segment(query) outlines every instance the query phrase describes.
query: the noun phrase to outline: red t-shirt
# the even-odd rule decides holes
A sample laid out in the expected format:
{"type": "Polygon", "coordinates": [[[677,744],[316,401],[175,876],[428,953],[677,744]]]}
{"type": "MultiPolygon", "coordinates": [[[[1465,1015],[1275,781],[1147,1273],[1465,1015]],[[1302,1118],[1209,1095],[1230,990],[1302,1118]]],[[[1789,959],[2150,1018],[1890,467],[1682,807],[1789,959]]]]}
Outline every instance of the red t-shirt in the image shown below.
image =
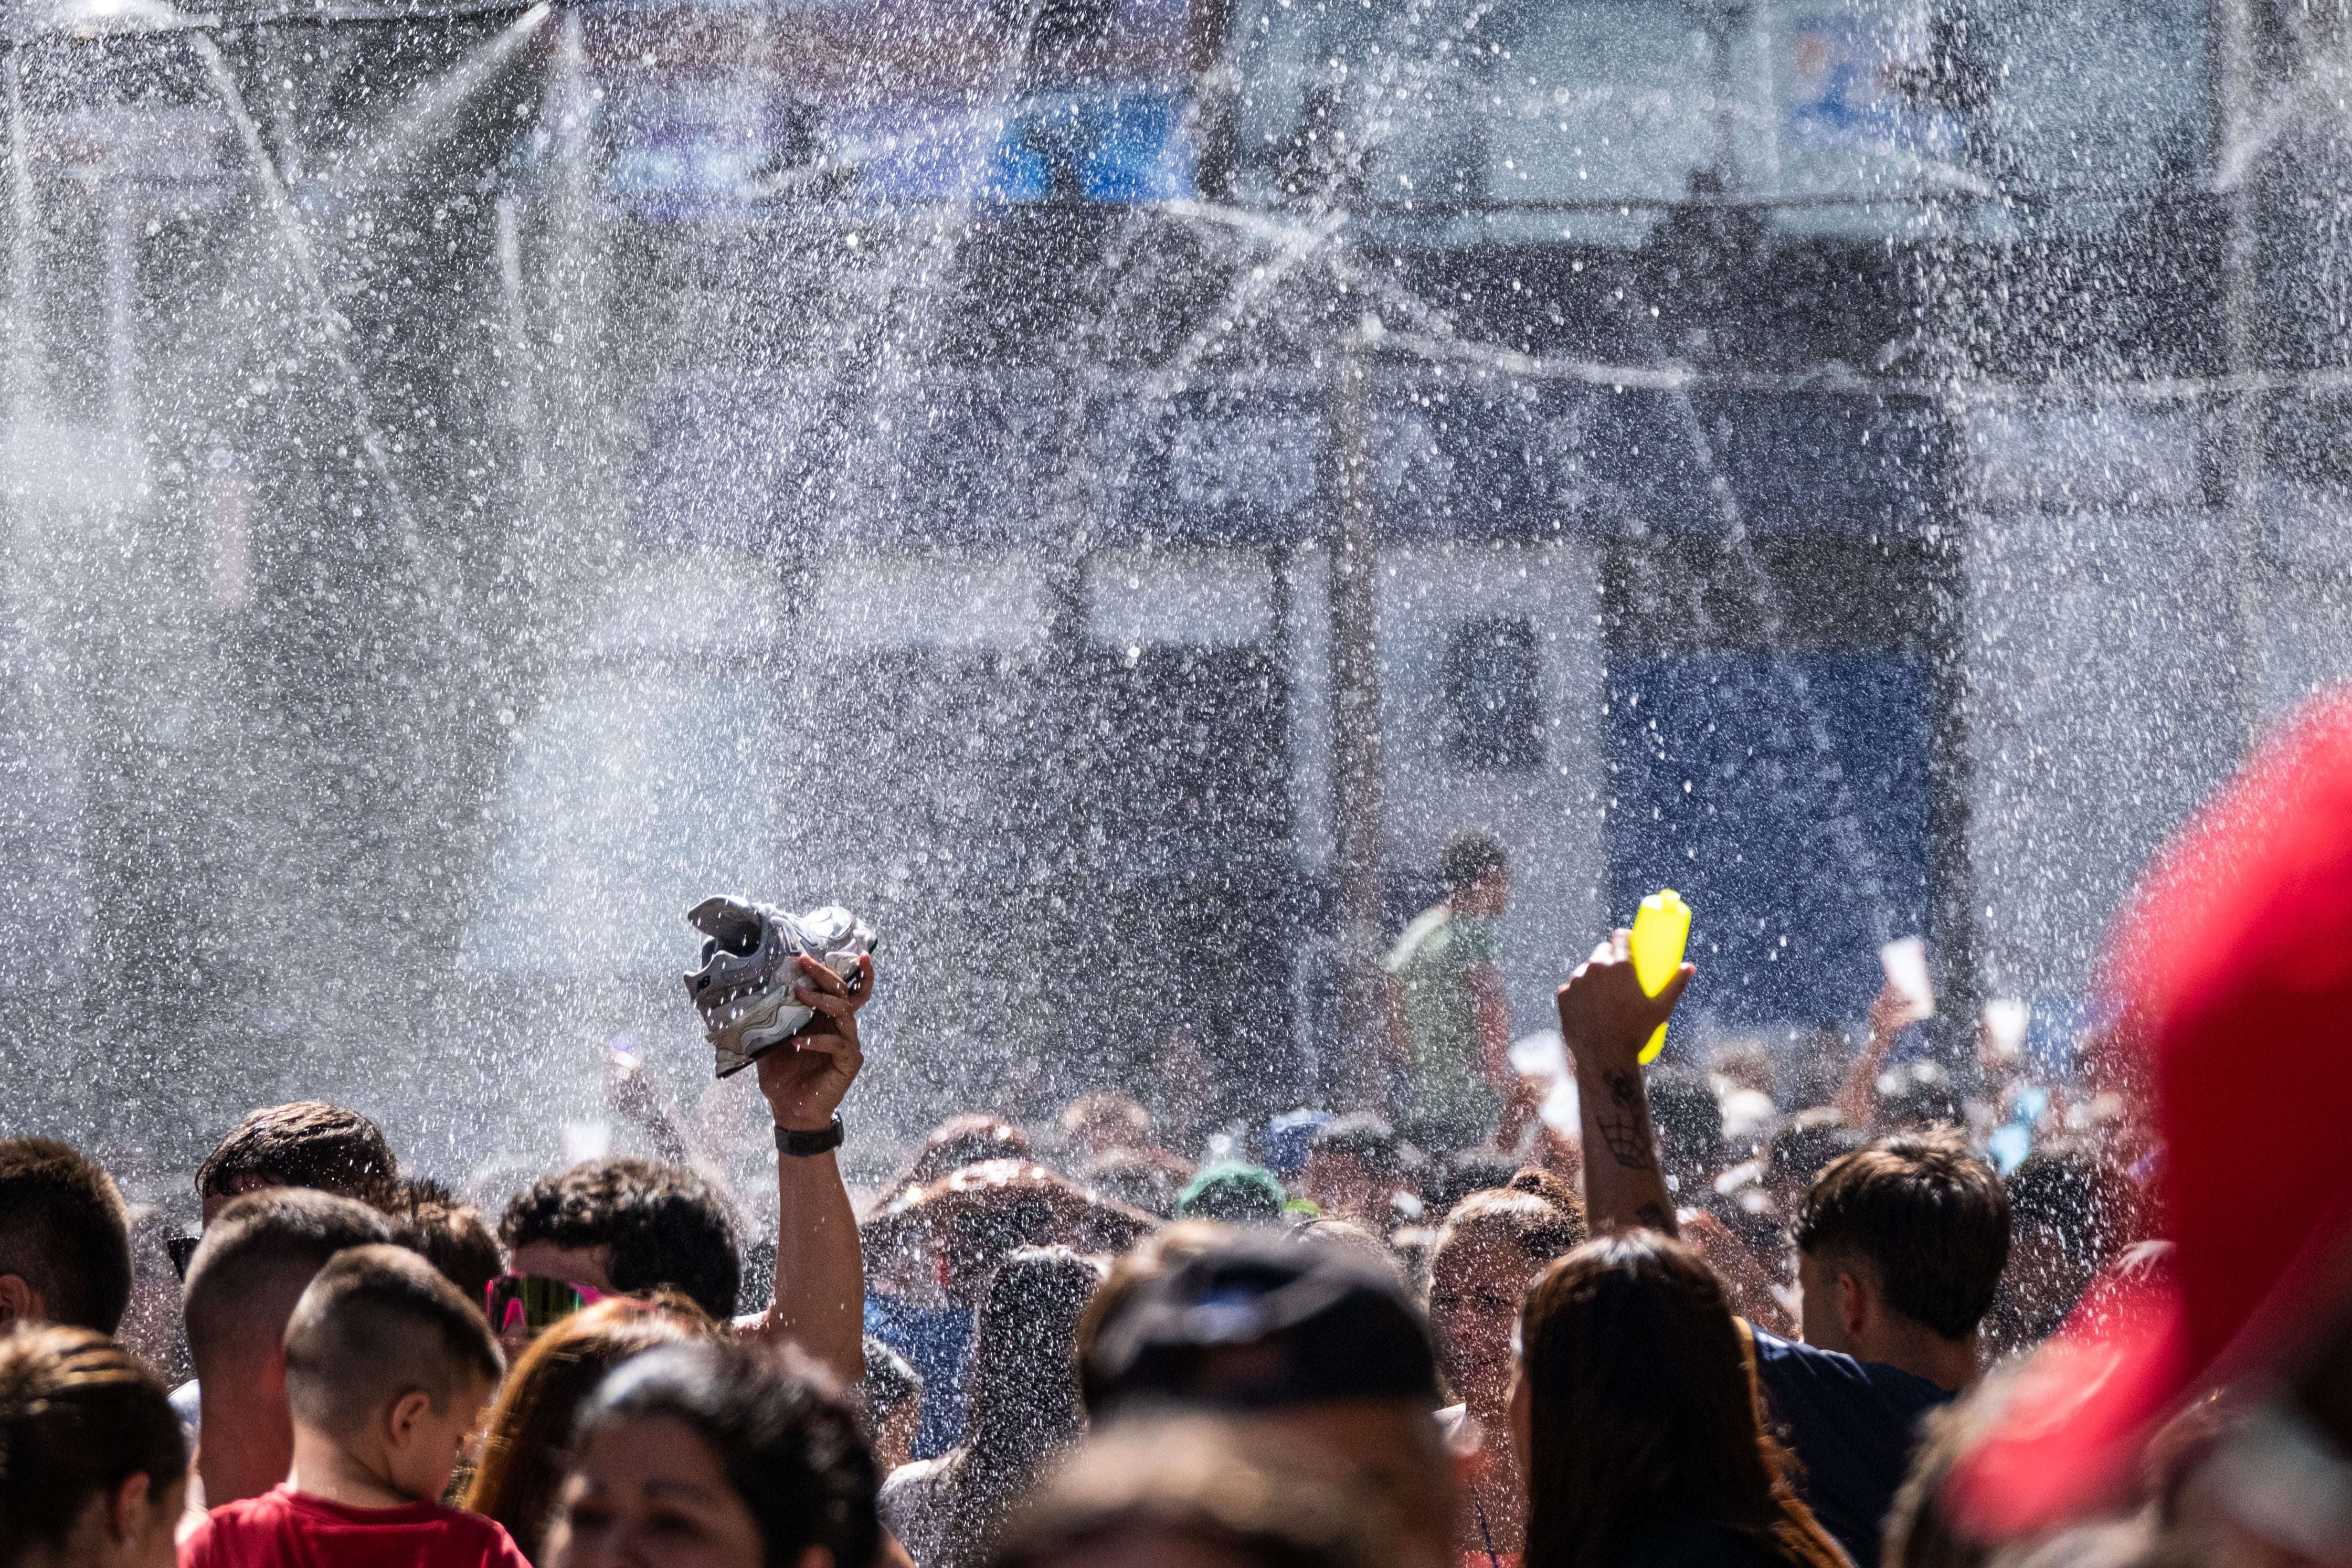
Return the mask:
{"type": "Polygon", "coordinates": [[[178,1568],[530,1568],[502,1525],[489,1518],[426,1502],[383,1510],[351,1507],[298,1492],[283,1483],[270,1492],[215,1508],[178,1548],[178,1568]]]}

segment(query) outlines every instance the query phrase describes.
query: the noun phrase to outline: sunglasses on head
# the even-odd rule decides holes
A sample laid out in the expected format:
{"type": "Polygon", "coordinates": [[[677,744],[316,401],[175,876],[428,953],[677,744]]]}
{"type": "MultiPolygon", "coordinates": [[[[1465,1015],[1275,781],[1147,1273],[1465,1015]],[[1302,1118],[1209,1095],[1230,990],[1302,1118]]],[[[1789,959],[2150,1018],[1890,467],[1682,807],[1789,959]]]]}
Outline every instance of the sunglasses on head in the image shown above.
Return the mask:
{"type": "Polygon", "coordinates": [[[604,1299],[606,1291],[546,1277],[509,1274],[492,1279],[486,1289],[486,1314],[494,1330],[502,1335],[517,1329],[532,1336],[580,1310],[604,1299]]]}

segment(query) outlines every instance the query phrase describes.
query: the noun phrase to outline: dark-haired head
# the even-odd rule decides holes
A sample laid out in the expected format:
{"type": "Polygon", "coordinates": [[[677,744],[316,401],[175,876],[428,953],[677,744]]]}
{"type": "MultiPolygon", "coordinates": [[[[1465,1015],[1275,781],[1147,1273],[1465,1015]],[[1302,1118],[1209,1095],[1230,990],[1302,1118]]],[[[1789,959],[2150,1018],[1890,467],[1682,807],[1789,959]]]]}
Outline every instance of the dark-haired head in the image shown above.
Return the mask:
{"type": "Polygon", "coordinates": [[[875,1468],[854,1409],[796,1362],[735,1341],[711,1341],[656,1350],[626,1363],[607,1380],[583,1415],[572,1468],[548,1543],[555,1568],[607,1568],[653,1552],[729,1568],[866,1568],[878,1545],[875,1468]]]}
{"type": "Polygon", "coordinates": [[[1702,1524],[1745,1535],[1790,1563],[1827,1564],[1844,1560],[1787,1487],[1780,1455],[1760,1426],[1758,1401],[1740,1331],[1718,1280],[1693,1251],[1653,1232],[1633,1232],[1588,1242],[1546,1268],[1527,1293],[1512,1416],[1532,1500],[1527,1534],[1528,1568],[1597,1568],[1623,1560],[1643,1531],[1670,1521],[1702,1524]]]}
{"type": "Polygon", "coordinates": [[[1507,876],[1507,853],[1499,839],[1491,832],[1475,828],[1457,831],[1444,842],[1438,858],[1438,876],[1448,898],[1457,900],[1491,879],[1507,876]]]}
{"type": "Polygon", "coordinates": [[[313,1100],[259,1109],[249,1112],[209,1153],[195,1173],[195,1186],[203,1201],[205,1222],[208,1226],[222,1207],[239,1195],[270,1187],[306,1188],[330,1192],[379,1205],[390,1200],[398,1175],[397,1162],[378,1125],[360,1112],[313,1100]]]}
{"type": "Polygon", "coordinates": [[[640,1294],[668,1288],[690,1299],[714,1318],[724,1321],[736,1309],[742,1263],[732,1215],[719,1192],[692,1170],[625,1156],[588,1162],[542,1178],[511,1199],[499,1223],[499,1237],[509,1249],[511,1272],[569,1279],[604,1290],[640,1294]],[[600,1258],[603,1268],[593,1278],[583,1277],[574,1261],[584,1253],[600,1258]]]}
{"type": "Polygon", "coordinates": [[[498,1342],[481,1311],[422,1256],[405,1247],[387,1245],[353,1247],[339,1253],[323,1267],[299,1300],[285,1332],[286,1395],[297,1430],[298,1458],[307,1431],[339,1447],[398,1436],[383,1452],[380,1482],[415,1501],[433,1500],[446,1490],[466,1436],[505,1368],[498,1342]]]}
{"type": "Polygon", "coordinates": [[[113,1342],[88,1328],[42,1325],[0,1336],[0,1568],[41,1562],[85,1560],[79,1542],[106,1542],[110,1557],[142,1563],[170,1563],[186,1462],[181,1427],[159,1381],[113,1342]]]}
{"type": "Polygon", "coordinates": [[[1080,1318],[1104,1274],[1099,1265],[1065,1247],[1018,1248],[992,1276],[979,1308],[966,1382],[971,1441],[975,1450],[1004,1462],[1052,1453],[1081,1435],[1085,1423],[1074,1352],[1080,1318]]]}
{"type": "Polygon", "coordinates": [[[114,1182],[102,1168],[66,1144],[39,1137],[0,1139],[0,1332],[17,1321],[47,1321],[83,1326],[110,1334],[118,1328],[128,1305],[132,1283],[128,1214],[114,1182]]]}
{"type": "MultiPolygon", "coordinates": [[[[2010,1251],[2011,1205],[1998,1174],[1954,1132],[1946,1131],[1879,1139],[1834,1161],[1815,1179],[1793,1226],[1805,1289],[1805,1338],[1811,1342],[1903,1366],[1907,1358],[1867,1341],[1871,1324],[1854,1327],[1855,1303],[1891,1310],[1885,1338],[1922,1329],[1952,1350],[1948,1360],[1972,1368],[1976,1329],[1991,1303],[2010,1251]]],[[[1948,1387],[1958,1387],[1967,1377],[1935,1377],[1948,1387]]],[[[1933,1369],[1914,1365],[1910,1369],[1933,1377],[1933,1369]]]]}
{"type": "Polygon", "coordinates": [[[933,1128],[893,1188],[930,1183],[971,1164],[1001,1159],[1033,1160],[1035,1155],[1029,1138],[1005,1117],[982,1113],[961,1113],[933,1128]]]}
{"type": "Polygon", "coordinates": [[[489,1283],[503,1271],[499,1247],[480,1211],[457,1200],[442,1184],[421,1177],[400,1181],[390,1206],[401,1242],[424,1255],[469,1301],[480,1304],[489,1283]]]}

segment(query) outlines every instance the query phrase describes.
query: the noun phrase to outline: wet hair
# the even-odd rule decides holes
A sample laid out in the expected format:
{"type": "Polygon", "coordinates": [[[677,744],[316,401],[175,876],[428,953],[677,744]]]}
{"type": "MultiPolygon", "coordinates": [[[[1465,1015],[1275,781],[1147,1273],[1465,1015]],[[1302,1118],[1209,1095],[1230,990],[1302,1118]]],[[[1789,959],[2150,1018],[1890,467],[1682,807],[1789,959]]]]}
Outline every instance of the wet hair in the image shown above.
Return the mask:
{"type": "Polygon", "coordinates": [[[1090,1161],[1080,1173],[1080,1184],[1100,1198],[1125,1205],[1159,1219],[1171,1219],[1185,1179],[1181,1170],[1147,1154],[1130,1150],[1112,1150],[1090,1161]]]}
{"type": "Polygon", "coordinates": [[[1572,1217],[1576,1224],[1590,1231],[1588,1213],[1581,1194],[1557,1173],[1545,1168],[1530,1166],[1517,1171],[1507,1184],[1507,1190],[1529,1194],[1541,1198],[1572,1217]]]}
{"type": "Polygon", "coordinates": [[[1507,1187],[1518,1169],[1517,1160],[1493,1150],[1474,1149],[1456,1152],[1431,1163],[1422,1183],[1422,1195],[1432,1221],[1442,1220],[1447,1212],[1473,1193],[1507,1187]]]}
{"type": "Polygon", "coordinates": [[[2129,1220],[2111,1189],[2106,1171],[2092,1150],[2078,1142],[2056,1142],[2036,1148],[2006,1180],[2005,1187],[2011,1207],[2011,1229],[2030,1225],[2046,1227],[2058,1235],[2071,1255],[2085,1267],[2096,1267],[2118,1245],[2129,1220]]]}
{"type": "Polygon", "coordinates": [[[384,1405],[417,1389],[426,1394],[436,1415],[446,1414],[455,1394],[470,1382],[494,1385],[504,1371],[504,1358],[486,1318],[428,1260],[406,1247],[368,1245],[339,1252],[321,1268],[299,1298],[285,1331],[288,1405],[299,1422],[341,1437],[358,1434],[384,1405]]]}
{"type": "Polygon", "coordinates": [[[978,1307],[965,1377],[966,1438],[950,1458],[950,1479],[959,1527],[943,1561],[926,1568],[980,1564],[1014,1502],[1041,1471],[1083,1436],[1086,1423],[1074,1354],[1079,1321],[1104,1274],[1098,1265],[1064,1247],[1018,1248],[996,1269],[978,1307]]]}
{"type": "Polygon", "coordinates": [[[1435,1362],[1422,1313],[1391,1273],[1374,1268],[1334,1247],[1304,1247],[1279,1236],[1241,1234],[1223,1239],[1161,1272],[1138,1279],[1097,1326],[1086,1364],[1090,1407],[1106,1412],[1149,1405],[1189,1405],[1234,1409],[1263,1409],[1347,1399],[1405,1400],[1433,1409],[1438,1405],[1435,1362]]]}
{"type": "Polygon", "coordinates": [[[607,1275],[615,1291],[638,1294],[667,1287],[686,1295],[717,1321],[730,1318],[738,1299],[741,1264],[733,1221],[722,1197],[704,1178],[688,1170],[635,1157],[591,1161],[542,1178],[510,1200],[499,1224],[499,1237],[510,1252],[538,1241],[574,1248],[610,1247],[607,1275]]]}
{"type": "Polygon", "coordinates": [[[1783,1562],[1828,1567],[1846,1561],[1789,1487],[1785,1458],[1763,1428],[1746,1345],[1720,1283],[1695,1251],[1654,1233],[1634,1231],[1591,1241],[1552,1263],[1529,1286],[1521,1321],[1520,1373],[1530,1402],[1527,1568],[1602,1568],[1626,1559],[1643,1531],[1666,1521],[1702,1521],[1745,1534],[1783,1562]]]}
{"type": "Polygon", "coordinates": [[[1357,1157],[1375,1179],[1394,1179],[1402,1168],[1400,1142],[1391,1123],[1370,1112],[1358,1112],[1338,1117],[1317,1131],[1308,1143],[1309,1157],[1318,1154],[1357,1157]]]}
{"type": "Polygon", "coordinates": [[[992,1114],[965,1113],[951,1118],[933,1129],[891,1190],[928,1184],[971,1164],[1001,1159],[1034,1160],[1034,1152],[1028,1138],[1006,1118],[992,1114]]]}
{"type": "Polygon", "coordinates": [[[879,1338],[868,1333],[863,1339],[864,1378],[859,1386],[870,1428],[876,1427],[903,1408],[921,1401],[926,1382],[907,1359],[879,1338]]]}
{"type": "Polygon", "coordinates": [[[782,1358],[750,1344],[717,1339],[656,1349],[630,1360],[605,1380],[583,1416],[579,1449],[583,1453],[599,1431],[615,1421],[676,1420],[691,1429],[708,1447],[761,1531],[767,1568],[792,1568],[809,1546],[824,1546],[841,1568],[858,1568],[874,1561],[879,1541],[875,1465],[854,1411],[794,1354],[782,1358]]]}
{"type": "Polygon", "coordinates": [[[15,1274],[42,1298],[47,1321],[114,1333],[129,1306],[132,1274],[128,1213],[114,1181],[102,1168],[68,1145],[42,1137],[0,1139],[0,1274],[15,1274]]]}
{"type": "Polygon", "coordinates": [[[1652,1069],[1647,1077],[1648,1100],[1663,1166],[1687,1176],[1712,1175],[1722,1158],[1723,1121],[1720,1102],[1704,1075],[1689,1068],[1669,1065],[1652,1069]]]}
{"type": "Polygon", "coordinates": [[[306,1100],[252,1110],[222,1139],[199,1166],[194,1181],[200,1196],[232,1196],[244,1188],[260,1185],[318,1189],[373,1203],[387,1202],[398,1175],[397,1162],[378,1125],[355,1111],[322,1101],[306,1100]]]}
{"type": "Polygon", "coordinates": [[[1315,1217],[1295,1226],[1288,1234],[1300,1245],[1325,1247],[1394,1276],[1402,1285],[1410,1279],[1399,1252],[1372,1229],[1350,1220],[1334,1217],[1315,1217]]]}
{"type": "Polygon", "coordinates": [[[1474,828],[1458,831],[1446,839],[1438,857],[1438,878],[1448,897],[1465,892],[1491,872],[1507,869],[1507,854],[1498,838],[1486,830],[1474,828]]]}
{"type": "Polygon", "coordinates": [[[1888,1306],[1950,1340],[1961,1340],[1973,1330],[1990,1306],[2010,1250],[2011,1200],[1990,1165],[1969,1151],[1957,1133],[1946,1131],[1879,1139],[1833,1162],[1811,1184],[1793,1229],[1800,1250],[1818,1259],[1860,1258],[1873,1268],[1888,1306]]]}
{"type": "Polygon", "coordinates": [[[1094,1440],[1014,1517],[993,1560],[996,1568],[1039,1568],[1082,1552],[1091,1561],[1118,1561],[1139,1540],[1174,1538],[1194,1543],[1213,1557],[1255,1568],[1374,1568],[1393,1559],[1382,1528],[1388,1500],[1346,1481],[1297,1470],[1262,1438],[1224,1422],[1196,1416],[1184,1419],[1129,1423],[1094,1440]]]}
{"type": "Polygon", "coordinates": [[[1150,1136],[1150,1120],[1147,1110],[1130,1096],[1112,1091],[1101,1091],[1081,1097],[1066,1107],[1059,1119],[1061,1131],[1071,1139],[1099,1128],[1118,1131],[1136,1143],[1150,1136]]]}
{"type": "Polygon", "coordinates": [[[1768,1142],[1766,1152],[1766,1176],[1768,1183],[1808,1185],[1832,1162],[1861,1146],[1865,1137],[1829,1107],[1814,1107],[1795,1113],[1768,1142]]]}
{"type": "Polygon", "coordinates": [[[272,1187],[236,1199],[208,1226],[189,1266],[184,1294],[190,1349],[200,1368],[210,1354],[237,1337],[274,1348],[280,1342],[287,1320],[312,1277],[337,1253],[349,1247],[393,1241],[392,1224],[381,1212],[355,1200],[322,1191],[272,1187]]]}
{"type": "Polygon", "coordinates": [[[53,1324],[24,1327],[0,1340],[0,1564],[18,1564],[38,1552],[62,1551],[93,1498],[110,1494],[136,1473],[148,1476],[150,1508],[159,1504],[183,1482],[187,1460],[182,1428],[160,1381],[124,1349],[87,1327],[53,1324]]]}
{"type": "Polygon", "coordinates": [[[408,1178],[399,1183],[392,1206],[400,1240],[424,1255],[470,1302],[479,1305],[485,1301],[488,1285],[504,1271],[499,1247],[479,1210],[455,1198],[442,1184],[423,1178],[408,1178]]]}
{"type": "Polygon", "coordinates": [[[1436,1251],[1440,1253],[1454,1246],[1481,1240],[1499,1241],[1512,1247],[1533,1266],[1540,1266],[1589,1240],[1587,1222],[1581,1211],[1564,1211],[1543,1196],[1521,1191],[1492,1190],[1473,1194],[1454,1210],[1438,1234],[1436,1251]]]}
{"type": "Polygon", "coordinates": [[[513,1363],[489,1415],[480,1460],[467,1489],[462,1506],[503,1524],[526,1557],[538,1562],[569,1459],[570,1442],[581,1411],[610,1372],[632,1357],[664,1346],[714,1338],[719,1331],[709,1315],[685,1297],[665,1291],[650,1299],[617,1298],[597,1302],[560,1321],[537,1336],[513,1363]]]}
{"type": "Polygon", "coordinates": [[[1958,1126],[1965,1119],[1965,1110],[1948,1075],[1939,1063],[1922,1059],[1895,1066],[1881,1075],[1874,1085],[1875,1109],[1881,1125],[1916,1131],[1958,1126]]]}

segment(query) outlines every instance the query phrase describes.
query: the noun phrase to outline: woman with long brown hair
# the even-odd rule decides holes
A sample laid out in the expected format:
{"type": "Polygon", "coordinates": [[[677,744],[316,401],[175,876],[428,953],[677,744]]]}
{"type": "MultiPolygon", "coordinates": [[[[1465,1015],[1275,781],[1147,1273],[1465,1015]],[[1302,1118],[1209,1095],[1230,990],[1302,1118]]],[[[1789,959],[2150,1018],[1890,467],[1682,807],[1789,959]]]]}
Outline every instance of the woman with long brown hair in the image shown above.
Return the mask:
{"type": "Polygon", "coordinates": [[[1530,1287],[1523,1311],[1510,1409],[1515,1437],[1528,1479],[1527,1568],[1850,1568],[1848,1559],[1789,1487],[1786,1457],[1762,1427],[1748,1345],[1715,1276],[1690,1248],[1653,1232],[1636,1231],[1589,1242],[1551,1264],[1530,1287]]]}
{"type": "Polygon", "coordinates": [[[565,1474],[577,1417],[608,1372],[639,1353],[671,1344],[716,1338],[713,1321],[685,1297],[666,1291],[650,1300],[625,1296],[599,1301],[544,1330],[512,1364],[490,1415],[478,1466],[465,1493],[463,1507],[502,1523],[527,1558],[541,1563],[544,1539],[565,1474]]]}

